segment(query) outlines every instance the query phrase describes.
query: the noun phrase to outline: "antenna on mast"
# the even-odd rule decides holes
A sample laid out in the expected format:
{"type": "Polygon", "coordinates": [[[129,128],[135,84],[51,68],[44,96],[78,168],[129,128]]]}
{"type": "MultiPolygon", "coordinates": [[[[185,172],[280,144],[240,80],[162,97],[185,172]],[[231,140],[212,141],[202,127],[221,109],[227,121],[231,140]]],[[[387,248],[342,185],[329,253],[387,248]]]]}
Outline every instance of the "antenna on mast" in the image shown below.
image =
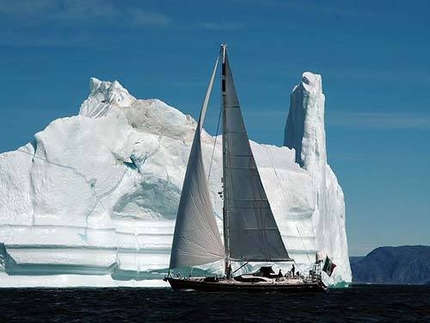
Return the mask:
{"type": "Polygon", "coordinates": [[[221,44],[222,58],[222,63],[225,63],[226,51],[227,47],[227,43],[223,43],[221,44]]]}

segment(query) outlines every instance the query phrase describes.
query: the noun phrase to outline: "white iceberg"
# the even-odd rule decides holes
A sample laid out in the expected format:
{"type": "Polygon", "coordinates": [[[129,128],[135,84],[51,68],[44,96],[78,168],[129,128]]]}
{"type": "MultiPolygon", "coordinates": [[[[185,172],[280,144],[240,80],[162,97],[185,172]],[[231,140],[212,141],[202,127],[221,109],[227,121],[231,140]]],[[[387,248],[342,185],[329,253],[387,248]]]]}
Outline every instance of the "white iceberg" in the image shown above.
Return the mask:
{"type": "MultiPolygon", "coordinates": [[[[186,165],[196,123],[194,119],[156,99],[137,100],[117,82],[104,82],[91,78],[89,98],[81,105],[79,115],[55,120],[35,136],[33,141],[15,151],[0,154],[0,277],[0,286],[168,286],[160,281],[167,271],[175,219],[186,165]]],[[[327,281],[333,285],[351,281],[345,226],[345,210],[343,193],[333,172],[327,164],[324,123],[324,99],[320,76],[307,72],[293,91],[285,136],[285,148],[251,142],[262,180],[287,249],[302,270],[306,270],[315,259],[315,253],[320,250],[329,255],[337,265],[335,272],[327,281]]],[[[214,150],[210,181],[210,188],[216,216],[222,218],[221,201],[217,193],[221,190],[221,142],[203,131],[202,144],[207,170],[214,150]]],[[[206,270],[219,270],[216,266],[206,270]]]]}

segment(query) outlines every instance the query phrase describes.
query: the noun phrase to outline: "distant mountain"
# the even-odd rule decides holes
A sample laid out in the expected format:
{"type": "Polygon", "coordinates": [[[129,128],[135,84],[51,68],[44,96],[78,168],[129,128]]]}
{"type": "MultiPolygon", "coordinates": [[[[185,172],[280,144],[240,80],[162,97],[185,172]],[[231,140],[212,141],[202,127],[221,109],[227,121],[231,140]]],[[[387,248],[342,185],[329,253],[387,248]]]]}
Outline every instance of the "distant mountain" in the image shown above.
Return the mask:
{"type": "Polygon", "coordinates": [[[349,257],[350,263],[351,264],[357,263],[359,262],[365,258],[365,256],[351,256],[349,257]]]}
{"type": "Polygon", "coordinates": [[[398,247],[381,247],[377,248],[371,252],[365,257],[351,257],[351,265],[353,277],[353,283],[366,283],[389,284],[430,284],[430,246],[400,246],[398,247]]]}

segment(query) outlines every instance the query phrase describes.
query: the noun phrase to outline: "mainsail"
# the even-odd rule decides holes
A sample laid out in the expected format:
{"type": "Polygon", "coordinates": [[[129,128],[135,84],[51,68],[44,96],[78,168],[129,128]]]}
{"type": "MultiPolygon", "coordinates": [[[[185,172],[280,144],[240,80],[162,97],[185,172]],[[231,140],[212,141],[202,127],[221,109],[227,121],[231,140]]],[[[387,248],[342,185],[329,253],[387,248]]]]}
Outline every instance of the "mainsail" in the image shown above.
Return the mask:
{"type": "Polygon", "coordinates": [[[225,45],[223,49],[222,80],[223,104],[223,143],[224,165],[224,233],[227,257],[232,260],[251,261],[283,261],[289,259],[260,178],[250,145],[233,80],[225,45]]]}
{"type": "Polygon", "coordinates": [[[169,268],[190,267],[216,261],[225,258],[224,249],[214,215],[207,184],[207,179],[204,168],[201,150],[201,132],[218,63],[217,59],[200,115],[196,129],[189,158],[177,215],[169,268]]]}

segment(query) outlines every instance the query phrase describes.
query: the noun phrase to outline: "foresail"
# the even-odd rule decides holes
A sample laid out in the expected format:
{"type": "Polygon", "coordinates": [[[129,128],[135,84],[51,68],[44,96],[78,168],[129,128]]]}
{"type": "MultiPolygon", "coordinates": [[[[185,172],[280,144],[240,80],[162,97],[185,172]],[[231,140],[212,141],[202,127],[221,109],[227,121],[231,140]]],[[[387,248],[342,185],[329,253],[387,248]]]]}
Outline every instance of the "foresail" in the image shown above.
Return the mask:
{"type": "Polygon", "coordinates": [[[224,227],[225,235],[225,240],[228,245],[230,259],[248,261],[280,261],[289,259],[262,184],[249,142],[233,80],[226,52],[223,67],[223,81],[222,88],[224,95],[224,114],[223,123],[224,127],[223,136],[225,169],[224,174],[224,203],[226,211],[225,217],[226,223],[224,227]]]}
{"type": "Polygon", "coordinates": [[[216,261],[224,258],[224,249],[214,215],[207,184],[207,179],[204,168],[201,150],[201,131],[217,65],[216,63],[198,122],[188,162],[179,205],[176,222],[172,247],[170,262],[170,268],[190,267],[216,261]]]}

